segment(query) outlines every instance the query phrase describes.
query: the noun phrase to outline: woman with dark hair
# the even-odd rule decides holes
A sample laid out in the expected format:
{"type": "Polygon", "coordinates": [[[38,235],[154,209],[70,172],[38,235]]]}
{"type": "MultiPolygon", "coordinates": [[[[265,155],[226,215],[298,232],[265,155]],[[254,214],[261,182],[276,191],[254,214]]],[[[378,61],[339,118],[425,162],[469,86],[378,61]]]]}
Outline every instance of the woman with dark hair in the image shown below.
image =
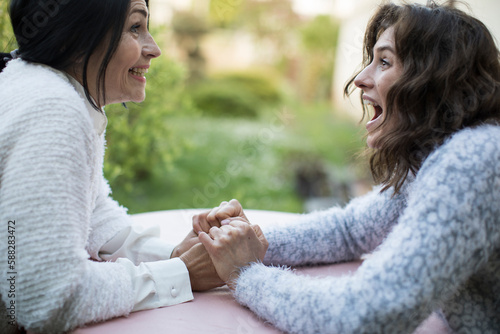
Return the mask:
{"type": "Polygon", "coordinates": [[[152,60],[160,55],[160,51],[148,30],[148,2],[144,0],[11,0],[9,13],[19,49],[8,54],[1,54],[2,64],[0,78],[0,220],[5,224],[0,233],[0,253],[7,256],[0,269],[1,321],[0,333],[17,331],[17,326],[40,333],[61,333],[84,324],[127,314],[134,311],[176,304],[193,298],[191,290],[204,290],[221,285],[210,258],[193,232],[177,248],[158,239],[158,229],[143,230],[132,224],[124,209],[110,198],[110,190],[103,176],[104,132],[107,122],[103,107],[109,103],[140,102],[145,98],[146,74],[152,60]]]}
{"type": "Polygon", "coordinates": [[[350,94],[354,85],[360,89],[365,108],[373,108],[374,117],[367,124],[367,144],[373,151],[371,162],[373,175],[381,185],[367,195],[353,200],[345,207],[308,214],[289,224],[260,229],[257,225],[250,225],[237,201],[233,200],[195,218],[194,227],[210,255],[221,278],[228,283],[238,301],[283,331],[294,333],[412,333],[432,312],[436,312],[447,322],[450,331],[458,333],[500,333],[500,71],[499,52],[490,33],[481,22],[448,3],[441,5],[431,2],[426,5],[382,5],[369,23],[365,36],[363,69],[348,82],[344,92],[350,94]],[[366,253],[372,253],[353,275],[336,278],[308,278],[279,267],[267,267],[263,264],[296,266],[356,260],[366,253]]]}

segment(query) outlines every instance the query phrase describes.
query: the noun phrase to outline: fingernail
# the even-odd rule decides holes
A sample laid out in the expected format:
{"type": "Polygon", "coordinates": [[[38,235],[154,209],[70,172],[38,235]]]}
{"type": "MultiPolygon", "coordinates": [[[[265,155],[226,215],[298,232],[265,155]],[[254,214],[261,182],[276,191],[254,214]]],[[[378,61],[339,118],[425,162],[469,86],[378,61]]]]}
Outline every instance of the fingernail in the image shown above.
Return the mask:
{"type": "Polygon", "coordinates": [[[230,219],[226,219],[222,221],[221,220],[221,225],[229,225],[231,221],[230,219]]]}

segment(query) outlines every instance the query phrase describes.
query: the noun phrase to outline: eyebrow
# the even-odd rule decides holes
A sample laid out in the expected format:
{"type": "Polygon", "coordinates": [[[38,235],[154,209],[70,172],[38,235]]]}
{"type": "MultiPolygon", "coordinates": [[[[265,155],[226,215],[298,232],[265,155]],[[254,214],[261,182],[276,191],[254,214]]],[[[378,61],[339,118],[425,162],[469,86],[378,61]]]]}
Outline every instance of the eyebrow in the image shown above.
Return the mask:
{"type": "Polygon", "coordinates": [[[379,53],[387,50],[388,51],[392,52],[394,54],[396,53],[394,49],[393,50],[392,46],[388,45],[383,45],[378,47],[374,50],[377,51],[379,53]]]}

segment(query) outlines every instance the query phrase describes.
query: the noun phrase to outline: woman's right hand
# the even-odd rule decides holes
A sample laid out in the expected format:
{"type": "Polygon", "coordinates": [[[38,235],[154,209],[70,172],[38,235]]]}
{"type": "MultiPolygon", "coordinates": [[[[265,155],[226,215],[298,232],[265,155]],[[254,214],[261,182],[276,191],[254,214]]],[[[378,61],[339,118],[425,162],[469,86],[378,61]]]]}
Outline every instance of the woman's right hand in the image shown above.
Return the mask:
{"type": "Polygon", "coordinates": [[[223,285],[225,282],[220,279],[212,261],[204,246],[200,243],[198,243],[182,254],[179,257],[185,264],[188,270],[190,279],[191,287],[193,291],[203,291],[215,288],[223,285]]]}
{"type": "Polygon", "coordinates": [[[220,278],[233,290],[241,268],[255,262],[262,261],[269,245],[262,231],[258,225],[250,225],[248,221],[233,219],[226,225],[219,227],[214,226],[210,229],[208,234],[204,232],[199,232],[199,239],[209,254],[220,278]]]}

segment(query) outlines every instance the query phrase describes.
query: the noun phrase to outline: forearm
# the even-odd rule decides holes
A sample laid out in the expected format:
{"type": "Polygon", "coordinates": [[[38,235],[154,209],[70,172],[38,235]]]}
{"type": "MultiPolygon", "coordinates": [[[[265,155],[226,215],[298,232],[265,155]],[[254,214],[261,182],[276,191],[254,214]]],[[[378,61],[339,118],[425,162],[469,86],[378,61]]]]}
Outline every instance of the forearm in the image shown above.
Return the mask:
{"type": "MultiPolygon", "coordinates": [[[[470,251],[461,248],[454,250],[446,249],[443,257],[438,257],[436,251],[426,246],[413,242],[413,226],[407,229],[396,231],[371,258],[367,259],[353,276],[337,278],[315,278],[294,275],[291,271],[255,264],[243,270],[237,282],[235,296],[238,301],[285,332],[296,333],[411,333],[435,309],[457,291],[474,271],[476,266],[474,255],[481,247],[474,247],[475,240],[466,246],[470,251]]],[[[428,243],[433,245],[441,236],[437,236],[428,243]]]]}
{"type": "Polygon", "coordinates": [[[323,211],[303,215],[296,220],[292,222],[275,226],[263,227],[264,233],[270,245],[264,260],[265,264],[295,265],[329,263],[358,259],[361,255],[370,252],[378,246],[389,233],[406,205],[405,194],[391,198],[391,194],[387,193],[380,194],[378,188],[370,193],[352,201],[344,208],[333,208],[323,211]]]}
{"type": "Polygon", "coordinates": [[[260,317],[269,322],[284,332],[305,334],[312,333],[340,333],[344,334],[377,333],[410,333],[424,319],[428,316],[428,311],[424,308],[420,309],[414,308],[410,311],[400,308],[401,303],[393,304],[386,302],[385,295],[394,292],[390,287],[382,290],[378,289],[370,282],[357,279],[350,277],[317,279],[305,276],[298,276],[289,271],[276,268],[271,268],[256,264],[243,271],[239,278],[235,294],[236,299],[243,305],[248,307],[260,317]],[[412,316],[405,318],[405,311],[412,316]]]}

